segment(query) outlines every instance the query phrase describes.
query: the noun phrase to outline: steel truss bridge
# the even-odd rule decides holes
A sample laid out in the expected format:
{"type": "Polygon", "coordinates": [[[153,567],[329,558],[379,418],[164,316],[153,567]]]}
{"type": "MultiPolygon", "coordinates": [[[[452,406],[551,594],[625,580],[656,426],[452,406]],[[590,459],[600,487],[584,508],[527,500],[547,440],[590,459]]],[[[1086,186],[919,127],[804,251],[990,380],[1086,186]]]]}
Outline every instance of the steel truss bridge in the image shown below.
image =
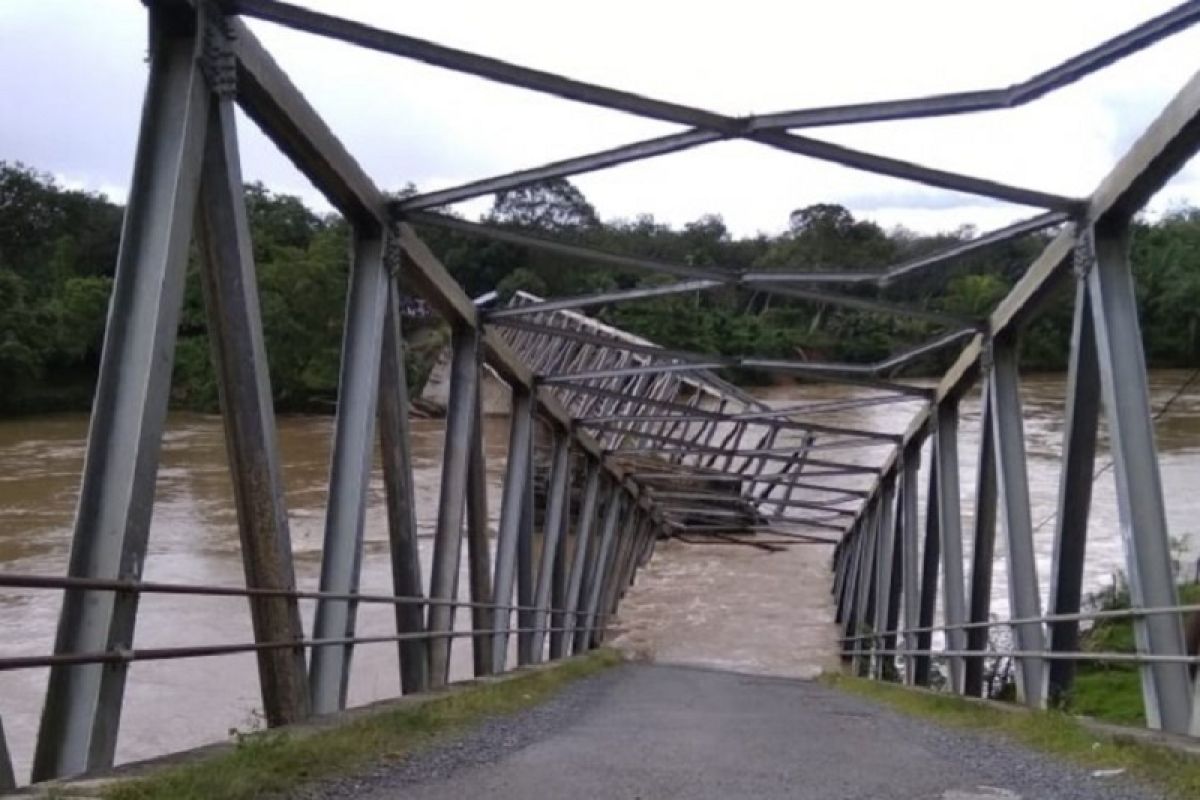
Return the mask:
{"type": "MultiPolygon", "coordinates": [[[[1020,700],[1038,707],[1069,691],[1080,659],[1131,660],[1140,665],[1147,718],[1152,727],[1200,736],[1200,698],[1185,640],[1177,598],[1128,251],[1131,218],[1200,148],[1200,74],[1191,78],[1088,197],[1063,197],[847,148],[807,135],[808,129],[1009,109],[1038,100],[1198,22],[1200,3],[1191,1],[1020,83],[1004,88],[734,118],[543,72],[271,0],[150,0],[149,76],[93,413],[67,576],[0,574],[0,586],[61,590],[63,602],[53,654],[0,658],[0,669],[51,668],[31,779],[39,781],[112,766],[130,662],[255,652],[268,724],[281,725],[345,707],[352,648],[365,642],[395,642],[404,693],[443,687],[455,639],[471,641],[475,674],[493,674],[517,665],[583,652],[599,642],[625,588],[664,535],[765,532],[836,542],[833,585],[846,656],[862,674],[921,685],[943,664],[949,691],[979,695],[991,628],[1011,630],[1020,700]],[[875,272],[724,270],[611,253],[439,214],[444,205],[731,139],[743,139],[808,158],[1036,209],[1037,215],[937,253],[875,272]],[[379,189],[242,20],[251,18],[524,89],[681,126],[676,133],[397,201],[379,189]],[[296,589],[235,123],[239,106],[353,226],[353,245],[319,591],[296,589]],[[245,588],[142,581],[188,248],[198,244],[244,560],[245,588]],[[736,286],[892,314],[933,316],[944,334],[877,364],[810,363],[672,351],[598,326],[579,311],[644,297],[736,286]],[[1017,361],[1018,335],[1058,289],[1075,286],[1063,460],[1049,597],[1043,602],[1036,573],[1017,361]],[[581,259],[675,276],[675,283],[587,297],[518,300],[493,310],[476,307],[417,233],[417,226],[437,226],[581,259]],[[452,328],[451,384],[431,578],[424,588],[417,544],[399,287],[422,296],[452,328]],[[1137,642],[1136,654],[1080,653],[1079,622],[1106,614],[1081,612],[1081,587],[1099,418],[1103,410],[1111,443],[1132,610],[1137,642]],[[838,287],[877,287],[1036,231],[1053,235],[1007,296],[983,319],[963,319],[901,306],[838,287]],[[820,403],[771,409],[711,373],[731,365],[875,388],[869,402],[921,401],[906,431],[892,434],[820,424],[820,403]],[[133,646],[139,596],[152,593],[245,596],[253,622],[253,643],[149,649],[133,646]],[[490,547],[480,420],[480,375],[485,365],[512,388],[511,434],[495,548],[490,547]],[[359,592],[366,491],[375,436],[382,446],[394,591],[380,596],[359,592]],[[973,530],[962,531],[957,443],[959,402],[978,385],[984,402],[973,530]],[[957,347],[954,363],[932,388],[887,378],[915,358],[957,347]],[[356,636],[355,609],[366,602],[395,608],[395,635],[356,636]],[[1008,576],[1010,618],[990,620],[991,581],[997,562],[1008,576]],[[875,463],[838,459],[839,450],[876,447],[875,463]],[[457,581],[465,542],[470,600],[459,600],[457,581]],[[301,627],[300,600],[317,603],[310,636],[301,627]],[[470,630],[453,628],[455,608],[470,608],[470,630]],[[545,462],[544,491],[534,494],[534,465],[545,462]],[[923,449],[927,450],[928,484],[917,484],[923,449]],[[964,568],[964,533],[972,540],[969,576],[964,568]],[[1006,546],[996,553],[997,518],[1006,546]]],[[[0,789],[15,782],[0,732],[0,789]]]]}

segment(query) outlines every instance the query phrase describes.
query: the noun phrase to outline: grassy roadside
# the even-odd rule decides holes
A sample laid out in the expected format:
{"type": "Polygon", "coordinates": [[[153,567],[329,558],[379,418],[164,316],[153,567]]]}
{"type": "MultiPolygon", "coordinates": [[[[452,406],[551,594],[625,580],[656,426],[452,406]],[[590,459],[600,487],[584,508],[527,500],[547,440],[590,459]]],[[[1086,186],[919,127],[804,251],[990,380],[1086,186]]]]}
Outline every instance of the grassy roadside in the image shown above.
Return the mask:
{"type": "MultiPolygon", "coordinates": [[[[268,732],[241,737],[232,751],[204,760],[165,769],[150,776],[118,782],[99,791],[108,800],[195,800],[258,798],[284,792],[317,780],[351,772],[378,762],[400,758],[487,717],[509,713],[543,702],[569,683],[619,663],[622,657],[614,651],[601,649],[589,655],[494,682],[481,683],[433,697],[426,702],[371,714],[335,727],[300,733],[268,732]]],[[[58,795],[70,798],[69,789],[58,795]]]]}
{"type": "Polygon", "coordinates": [[[1200,759],[1166,748],[1119,736],[1105,737],[1088,730],[1075,718],[1060,712],[1005,711],[979,702],[974,702],[953,696],[914,691],[899,686],[846,676],[831,675],[823,678],[826,683],[840,690],[888,705],[910,715],[926,718],[948,727],[996,732],[1018,743],[1068,760],[1090,769],[1124,769],[1135,778],[1166,790],[1173,798],[1200,798],[1200,759]]]}

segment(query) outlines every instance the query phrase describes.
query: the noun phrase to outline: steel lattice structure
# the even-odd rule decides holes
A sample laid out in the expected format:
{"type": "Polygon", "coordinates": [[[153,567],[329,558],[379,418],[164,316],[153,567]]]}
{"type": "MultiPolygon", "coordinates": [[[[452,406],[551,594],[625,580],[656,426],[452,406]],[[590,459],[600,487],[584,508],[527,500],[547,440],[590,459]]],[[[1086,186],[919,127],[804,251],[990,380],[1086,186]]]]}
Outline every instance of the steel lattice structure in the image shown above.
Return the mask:
{"type": "Polygon", "coordinates": [[[1068,690],[1077,658],[1080,598],[1097,429],[1102,408],[1111,438],[1148,718],[1152,727],[1200,736],[1200,713],[1176,595],[1128,252],[1131,217],[1200,148],[1200,73],[1192,78],[1088,197],[1064,197],[858,151],[800,133],[809,128],[964,114],[1016,107],[1048,95],[1199,21],[1200,2],[1189,2],[1010,88],[734,118],[538,71],[271,0],[150,0],[150,72],[90,433],[68,577],[0,575],[0,585],[61,589],[65,596],[53,656],[0,660],[2,668],[52,667],[32,776],[36,781],[107,767],[113,763],[128,664],[134,660],[256,651],[265,713],[273,726],[345,707],[352,646],[369,641],[396,642],[405,693],[445,685],[454,637],[472,638],[476,675],[507,670],[509,634],[516,634],[521,665],[584,651],[597,644],[622,595],[659,537],[685,533],[763,531],[835,541],[834,589],[849,658],[876,677],[894,678],[899,654],[909,683],[928,684],[933,658],[947,659],[951,690],[979,694],[989,626],[1012,627],[1021,698],[1035,707],[1068,690]],[[856,169],[1035,208],[1037,215],[937,253],[871,273],[729,271],[612,253],[449,217],[432,209],[472,198],[736,138],[856,169]],[[560,98],[686,126],[678,133],[393,201],[377,187],[240,17],[248,17],[560,98]],[[319,592],[296,592],[234,116],[239,106],[350,222],[354,240],[319,592]],[[188,245],[199,244],[248,589],[142,582],[188,245]],[[930,317],[945,333],[919,347],[876,364],[826,364],[672,351],[598,324],[579,312],[597,305],[734,286],[887,313],[930,317]],[[1062,477],[1050,598],[1043,609],[1036,573],[1016,357],[1017,336],[1057,288],[1076,286],[1062,477]],[[569,256],[675,276],[677,283],[580,298],[519,297],[505,308],[480,308],[464,293],[416,231],[425,224],[569,256]],[[430,586],[421,586],[408,437],[408,402],[399,319],[399,286],[423,297],[453,329],[446,445],[430,586]],[[985,319],[965,319],[834,291],[835,284],[880,285],[1039,230],[1057,232],[1012,290],[985,319]],[[820,403],[773,410],[712,373],[730,365],[868,386],[878,391],[860,404],[920,400],[920,409],[902,435],[819,423],[820,403]],[[250,599],[254,643],[139,651],[132,646],[139,595],[154,592],[242,595],[250,599]],[[494,562],[489,547],[480,411],[481,372],[486,365],[512,389],[511,433],[494,562]],[[359,592],[366,490],[375,436],[382,444],[395,592],[373,597],[359,592]],[[970,576],[965,576],[956,431],[960,398],[982,384],[984,419],[970,576]],[[955,363],[931,389],[889,378],[899,367],[934,350],[959,347],[955,363]],[[356,637],[354,612],[363,601],[395,607],[396,636],[356,637]],[[991,572],[997,559],[1007,571],[1012,620],[989,623],[991,572]],[[534,443],[539,425],[549,432],[545,508],[534,508],[534,443]],[[918,528],[918,465],[926,442],[931,453],[924,534],[918,528]],[[306,639],[297,608],[301,599],[317,602],[314,629],[306,639]],[[845,448],[877,448],[872,466],[837,458],[845,448]],[[457,578],[465,539],[470,601],[458,601],[457,578]],[[452,628],[457,606],[471,608],[471,631],[452,628]],[[996,520],[1003,522],[1006,556],[994,558],[996,520]],[[534,519],[540,515],[542,548],[534,564],[534,519]]]}

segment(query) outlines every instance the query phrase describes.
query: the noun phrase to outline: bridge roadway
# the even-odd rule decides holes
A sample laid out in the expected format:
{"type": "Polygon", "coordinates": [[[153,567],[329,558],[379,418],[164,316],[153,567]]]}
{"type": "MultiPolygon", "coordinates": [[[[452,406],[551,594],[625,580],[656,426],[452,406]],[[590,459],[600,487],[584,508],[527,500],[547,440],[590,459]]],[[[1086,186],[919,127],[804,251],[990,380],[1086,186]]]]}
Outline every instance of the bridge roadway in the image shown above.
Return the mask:
{"type": "Polygon", "coordinates": [[[937,800],[1138,799],[1161,797],[1120,777],[1097,776],[983,734],[952,731],[896,713],[814,682],[688,667],[631,663],[575,684],[544,706],[490,722],[463,738],[374,773],[328,784],[305,796],[306,800],[349,798],[364,800],[457,800],[464,798],[616,798],[627,800],[744,798],[806,800],[875,800],[879,798],[933,798],[937,800]]]}

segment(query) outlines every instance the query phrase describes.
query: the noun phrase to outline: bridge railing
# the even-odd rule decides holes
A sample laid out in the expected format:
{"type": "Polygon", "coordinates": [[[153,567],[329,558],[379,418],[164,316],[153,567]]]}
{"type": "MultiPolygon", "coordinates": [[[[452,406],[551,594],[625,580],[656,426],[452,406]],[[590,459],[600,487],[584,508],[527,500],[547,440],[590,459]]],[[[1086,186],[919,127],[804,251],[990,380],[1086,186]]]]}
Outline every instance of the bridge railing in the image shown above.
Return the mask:
{"type": "Polygon", "coordinates": [[[1070,686],[1069,661],[1076,652],[1092,467],[1101,399],[1112,443],[1148,720],[1167,731],[1199,733],[1175,590],[1128,255],[1129,220],[1200,146],[1200,76],[1193,78],[1088,199],[1065,197],[891,159],[797,134],[806,127],[969,113],[1017,106],[1069,85],[1200,20],[1200,3],[1190,1],[1019,84],[1000,89],[735,118],[550,74],[270,0],[150,1],[149,77],[92,417],[67,577],[2,575],[0,586],[61,590],[64,598],[53,655],[0,666],[51,665],[32,779],[36,781],[112,765],[129,662],[143,658],[218,654],[201,646],[141,652],[132,645],[140,594],[154,592],[242,595],[249,600],[255,642],[220,646],[257,652],[264,713],[272,726],[345,707],[352,647],[371,641],[396,642],[403,691],[437,688],[448,682],[452,639],[471,638],[475,674],[505,671],[514,634],[518,665],[591,648],[659,535],[762,532],[813,538],[812,528],[836,542],[834,589],[849,655],[889,678],[892,653],[904,653],[906,680],[927,682],[933,657],[946,658],[951,689],[976,692],[979,657],[985,654],[993,563],[1007,570],[1018,673],[1022,696],[1034,706],[1070,686]],[[1037,215],[936,253],[874,272],[730,270],[614,253],[433,213],[429,209],[545,180],[611,167],[732,138],[904,180],[1041,209],[1037,215]],[[395,201],[378,189],[238,14],[514,86],[684,126],[679,133],[395,201]],[[350,223],[353,241],[319,592],[296,591],[234,115],[239,106],[350,223]],[[187,255],[198,244],[248,588],[142,582],[187,255]],[[720,287],[742,287],[801,300],[923,318],[944,330],[932,340],[873,364],[839,364],[682,352],[613,337],[563,311],[720,287]],[[1077,290],[1063,471],[1050,602],[1043,614],[1034,561],[1016,357],[1019,332],[1073,274],[1077,290]],[[481,312],[416,233],[422,224],[681,279],[675,283],[481,312]],[[423,297],[451,328],[450,388],[432,564],[426,591],[417,539],[398,284],[423,297]],[[1058,234],[986,320],[906,307],[867,294],[828,292],[825,285],[881,286],[1010,239],[1057,228],[1058,234]],[[904,434],[814,422],[822,402],[773,409],[744,395],[710,370],[742,368],[866,387],[875,393],[852,404],[921,401],[922,409],[904,434]],[[488,519],[480,392],[484,364],[510,386],[513,400],[502,500],[493,549],[488,519]],[[980,380],[984,386],[985,422],[969,585],[964,574],[957,440],[958,402],[980,380]],[[376,435],[382,447],[393,594],[359,593],[367,483],[376,435]],[[963,349],[952,367],[933,389],[891,378],[908,364],[955,345],[963,349]],[[358,637],[354,624],[359,603],[392,604],[396,634],[358,637]],[[924,536],[918,530],[918,461],[926,440],[931,451],[924,536]],[[820,451],[882,446],[889,454],[879,462],[827,459],[820,451]],[[542,505],[535,500],[535,446],[540,428],[549,454],[542,505]],[[298,608],[301,599],[317,603],[312,634],[305,638],[298,608]],[[458,579],[465,541],[469,602],[460,601],[458,579]],[[945,648],[932,648],[940,590],[945,648]],[[1006,555],[994,559],[995,519],[1006,530],[1006,555]],[[472,612],[469,632],[453,626],[459,607],[472,612]],[[541,514],[541,549],[535,563],[534,520],[541,514]]]}

